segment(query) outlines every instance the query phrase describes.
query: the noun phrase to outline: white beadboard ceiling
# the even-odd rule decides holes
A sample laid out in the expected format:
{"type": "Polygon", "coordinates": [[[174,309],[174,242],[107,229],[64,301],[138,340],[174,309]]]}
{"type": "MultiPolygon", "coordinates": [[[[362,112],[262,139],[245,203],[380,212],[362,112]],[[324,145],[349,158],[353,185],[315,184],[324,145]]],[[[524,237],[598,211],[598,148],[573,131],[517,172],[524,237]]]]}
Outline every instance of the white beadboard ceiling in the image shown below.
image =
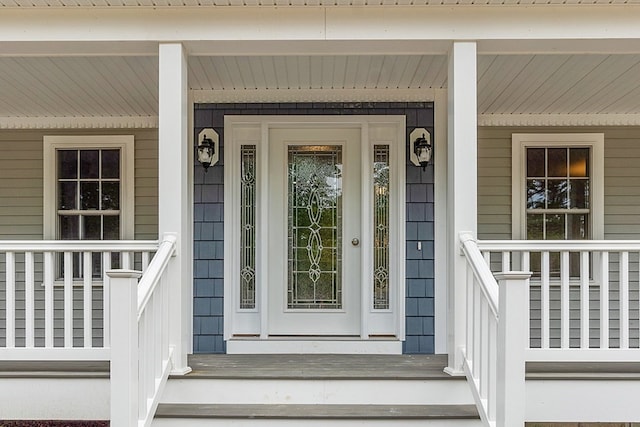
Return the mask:
{"type": "MultiPolygon", "coordinates": [[[[478,60],[478,114],[640,114],[640,55],[481,55],[478,60]]],[[[157,116],[157,89],[157,57],[0,57],[0,117],[70,117],[157,116]]],[[[318,89],[397,89],[410,90],[447,87],[447,61],[445,56],[387,55],[361,55],[357,56],[323,56],[191,57],[189,61],[189,84],[191,89],[201,91],[231,91],[318,89]]]]}
{"type": "Polygon", "coordinates": [[[0,0],[0,7],[17,8],[60,7],[64,8],[109,7],[188,7],[232,6],[292,7],[308,7],[327,6],[331,7],[350,6],[448,6],[452,7],[474,5],[484,6],[517,5],[581,5],[640,4],[640,0],[0,0]]]}

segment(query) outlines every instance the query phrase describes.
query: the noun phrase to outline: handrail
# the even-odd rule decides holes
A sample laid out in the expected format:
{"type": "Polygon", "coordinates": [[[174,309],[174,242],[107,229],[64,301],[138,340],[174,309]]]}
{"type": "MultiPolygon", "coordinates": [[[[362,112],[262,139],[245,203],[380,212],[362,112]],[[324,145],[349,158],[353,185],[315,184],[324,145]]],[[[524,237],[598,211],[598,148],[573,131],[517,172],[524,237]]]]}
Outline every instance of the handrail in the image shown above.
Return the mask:
{"type": "Polygon", "coordinates": [[[138,287],[138,302],[137,315],[139,320],[147,304],[159,282],[161,277],[167,266],[171,257],[175,253],[176,247],[176,234],[167,233],[145,273],[139,282],[138,287]]]}
{"type": "Polygon", "coordinates": [[[537,251],[632,251],[640,249],[640,240],[557,240],[553,241],[547,240],[483,240],[476,243],[481,251],[501,252],[502,251],[530,251],[534,249],[537,251]]]}
{"type": "Polygon", "coordinates": [[[497,318],[499,314],[498,307],[498,285],[494,276],[482,255],[478,247],[479,245],[470,233],[460,233],[460,240],[462,249],[469,262],[468,263],[477,279],[481,289],[487,299],[490,309],[497,318]]]}
{"type": "Polygon", "coordinates": [[[466,317],[465,339],[466,345],[462,350],[463,356],[463,368],[467,378],[483,424],[489,427],[507,427],[524,424],[525,379],[524,358],[528,313],[525,313],[526,295],[529,291],[529,273],[521,272],[505,272],[494,277],[486,260],[480,251],[478,244],[471,233],[461,233],[459,238],[467,269],[465,294],[458,296],[467,300],[465,313],[466,317]]]}
{"type": "Polygon", "coordinates": [[[112,270],[107,273],[112,282],[113,298],[117,303],[111,305],[113,324],[113,337],[111,349],[111,423],[120,427],[149,427],[153,420],[158,403],[172,366],[173,348],[169,335],[170,309],[169,289],[178,267],[175,258],[177,234],[166,233],[163,238],[144,274],[133,270],[112,270]]]}
{"type": "Polygon", "coordinates": [[[137,252],[144,251],[155,251],[158,247],[158,240],[17,240],[13,241],[9,240],[0,240],[0,252],[33,252],[37,251],[46,252],[97,252],[120,251],[124,250],[137,252]]]}

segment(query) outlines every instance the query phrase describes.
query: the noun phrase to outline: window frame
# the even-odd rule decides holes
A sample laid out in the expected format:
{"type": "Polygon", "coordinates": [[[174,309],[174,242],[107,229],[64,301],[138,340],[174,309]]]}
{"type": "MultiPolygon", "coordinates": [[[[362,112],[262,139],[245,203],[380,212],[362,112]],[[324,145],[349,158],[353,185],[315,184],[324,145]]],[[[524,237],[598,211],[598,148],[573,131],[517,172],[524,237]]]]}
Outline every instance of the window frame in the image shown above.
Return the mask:
{"type": "Polygon", "coordinates": [[[513,133],[512,138],[512,240],[526,240],[526,149],[534,147],[547,148],[565,148],[584,147],[590,149],[590,179],[591,183],[590,218],[590,240],[604,240],[604,133],[561,133],[557,134],[533,133],[513,133]]]}
{"type": "Polygon", "coordinates": [[[43,140],[44,148],[43,153],[44,157],[43,174],[44,189],[43,222],[43,239],[48,240],[59,240],[57,236],[57,172],[56,151],[62,149],[117,149],[121,149],[120,186],[121,190],[120,222],[120,240],[132,240],[134,236],[134,205],[135,201],[134,186],[134,135],[102,135],[80,136],[56,135],[54,136],[44,136],[43,140]]]}

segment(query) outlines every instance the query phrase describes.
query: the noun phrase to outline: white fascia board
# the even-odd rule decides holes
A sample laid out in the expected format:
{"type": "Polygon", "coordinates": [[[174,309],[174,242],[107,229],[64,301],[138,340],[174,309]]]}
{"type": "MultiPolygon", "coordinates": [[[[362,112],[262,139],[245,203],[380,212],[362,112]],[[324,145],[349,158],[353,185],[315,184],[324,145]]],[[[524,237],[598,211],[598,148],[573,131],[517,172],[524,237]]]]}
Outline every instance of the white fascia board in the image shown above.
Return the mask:
{"type": "Polygon", "coordinates": [[[192,90],[194,102],[199,103],[249,102],[254,103],[264,102],[268,103],[279,102],[426,102],[435,100],[435,89],[416,90],[412,89],[280,89],[276,90],[268,89],[256,90],[192,90]]]}
{"type": "Polygon", "coordinates": [[[525,126],[628,126],[640,126],[640,114],[480,114],[478,117],[478,126],[502,126],[506,127],[525,126]]]}
{"type": "Polygon", "coordinates": [[[384,40],[575,40],[631,40],[640,38],[640,26],[636,23],[640,12],[640,5],[575,6],[527,6],[476,7],[403,6],[385,7],[290,7],[150,8],[44,9],[40,8],[5,10],[0,15],[0,42],[56,41],[60,42],[149,41],[165,42],[179,40],[185,43],[192,41],[254,41],[329,40],[338,41],[361,40],[375,41],[384,40]]]}
{"type": "Polygon", "coordinates": [[[131,116],[79,117],[47,116],[45,117],[0,117],[0,129],[154,129],[158,127],[158,120],[157,116],[131,116]]]}

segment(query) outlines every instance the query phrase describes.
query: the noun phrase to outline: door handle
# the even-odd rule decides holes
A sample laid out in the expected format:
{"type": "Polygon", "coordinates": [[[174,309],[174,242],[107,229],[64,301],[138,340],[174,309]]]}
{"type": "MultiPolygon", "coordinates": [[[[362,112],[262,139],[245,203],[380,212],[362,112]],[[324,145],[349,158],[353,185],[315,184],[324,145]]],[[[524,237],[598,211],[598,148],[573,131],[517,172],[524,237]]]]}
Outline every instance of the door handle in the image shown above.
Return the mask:
{"type": "Polygon", "coordinates": [[[358,238],[353,238],[351,242],[353,246],[358,246],[360,242],[358,238]]]}

